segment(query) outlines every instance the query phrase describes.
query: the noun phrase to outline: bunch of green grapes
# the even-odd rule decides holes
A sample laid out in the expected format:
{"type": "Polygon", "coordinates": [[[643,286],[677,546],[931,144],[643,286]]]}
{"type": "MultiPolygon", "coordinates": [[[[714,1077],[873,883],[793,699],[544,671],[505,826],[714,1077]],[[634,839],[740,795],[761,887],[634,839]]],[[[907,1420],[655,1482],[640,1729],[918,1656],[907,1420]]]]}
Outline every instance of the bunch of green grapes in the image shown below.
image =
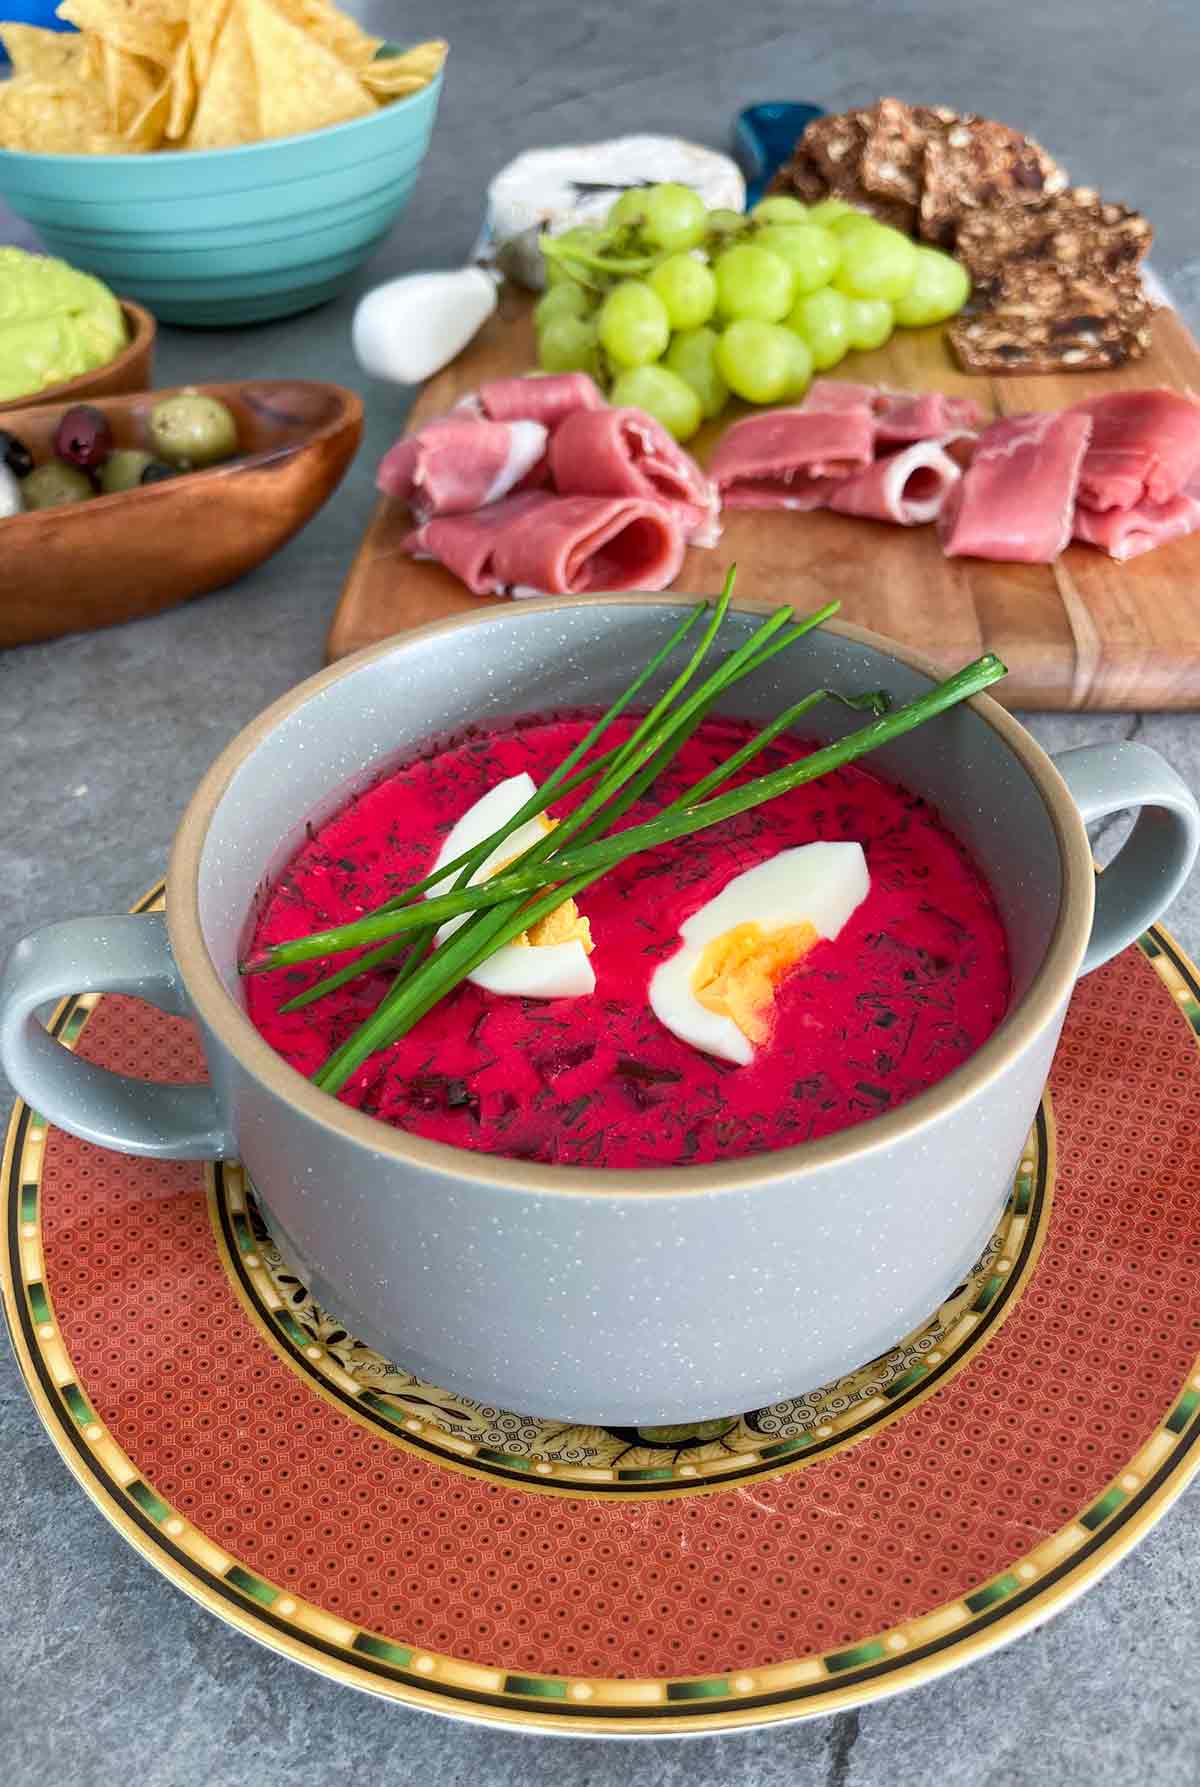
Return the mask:
{"type": "Polygon", "coordinates": [[[965,269],[948,255],[921,245],[834,197],[810,208],[785,194],[764,198],[749,214],[707,209],[695,191],[674,183],[627,190],[614,204],[603,227],[582,226],[542,241],[548,288],[535,309],[539,362],[545,371],[587,371],[605,387],[612,403],[644,408],[683,442],[723,410],[731,394],[755,404],[789,403],[801,398],[814,373],[835,366],[850,351],[877,348],[888,340],[895,326],[922,327],[946,320],[962,308],[971,290],[965,269]]]}

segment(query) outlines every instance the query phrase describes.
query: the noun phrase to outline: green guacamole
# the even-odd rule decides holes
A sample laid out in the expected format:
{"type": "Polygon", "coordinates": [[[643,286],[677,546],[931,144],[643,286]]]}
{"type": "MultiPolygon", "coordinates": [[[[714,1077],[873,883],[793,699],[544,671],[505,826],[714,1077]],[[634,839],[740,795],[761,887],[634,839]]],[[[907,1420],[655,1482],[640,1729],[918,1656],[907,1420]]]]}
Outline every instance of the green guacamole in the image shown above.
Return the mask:
{"type": "Polygon", "coordinates": [[[99,281],[59,260],[10,247],[0,247],[0,402],[20,397],[96,369],[113,359],[128,344],[124,318],[116,297],[99,281]]]}

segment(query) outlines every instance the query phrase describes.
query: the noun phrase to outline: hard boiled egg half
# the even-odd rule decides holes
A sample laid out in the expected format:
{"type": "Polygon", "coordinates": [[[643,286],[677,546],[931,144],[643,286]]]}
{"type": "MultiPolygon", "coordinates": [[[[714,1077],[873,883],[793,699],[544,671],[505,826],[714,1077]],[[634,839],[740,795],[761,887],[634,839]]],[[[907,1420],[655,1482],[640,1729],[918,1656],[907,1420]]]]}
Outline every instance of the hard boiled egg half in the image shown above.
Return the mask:
{"type": "MultiPolygon", "coordinates": [[[[475,984],[496,994],[546,999],[589,995],[595,990],[595,975],[588,957],[593,947],[588,920],[581,916],[570,898],[514,941],[498,949],[467,976],[475,984]]],[[[515,816],[536,793],[536,784],[526,772],[499,782],[462,815],[443,842],[431,873],[471,851],[515,816]]],[[[540,814],[518,827],[472,873],[469,884],[478,884],[495,875],[553,829],[553,823],[540,814]]],[[[439,945],[467,920],[467,913],[442,925],[436,934],[439,945]]],[[[458,877],[455,873],[427,888],[425,898],[450,891],[458,877]]]]}
{"type": "Polygon", "coordinates": [[[735,878],[680,925],[681,949],[653,973],[648,998],[655,1015],[675,1036],[704,1052],[744,1066],[753,1061],[755,1046],[768,1038],[776,987],[787,972],[822,939],[833,939],[869,892],[870,879],[862,847],[856,842],[818,842],[782,851],[735,878]]]}

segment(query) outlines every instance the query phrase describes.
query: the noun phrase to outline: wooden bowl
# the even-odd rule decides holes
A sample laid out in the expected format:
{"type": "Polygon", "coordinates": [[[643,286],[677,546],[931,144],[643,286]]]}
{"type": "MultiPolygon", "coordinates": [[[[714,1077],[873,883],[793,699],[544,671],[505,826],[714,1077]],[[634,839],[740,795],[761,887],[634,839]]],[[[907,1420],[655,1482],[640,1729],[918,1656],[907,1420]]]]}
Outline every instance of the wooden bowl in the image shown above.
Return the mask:
{"type": "Polygon", "coordinates": [[[148,310],[130,300],[122,299],[120,305],[126,321],[128,339],[126,347],[115,358],[85,374],[0,403],[0,416],[38,404],[79,402],[86,399],[145,390],[151,384],[156,331],[155,319],[148,310]]]}
{"type": "MultiPolygon", "coordinates": [[[[362,402],[355,393],[334,384],[295,380],[251,380],[194,387],[225,402],[235,415],[243,452],[234,460],[132,490],[0,519],[0,647],[133,620],[233,582],[268,558],[307,523],[337,487],[357,448],[362,433],[362,402]]],[[[117,446],[149,446],[148,416],[168,391],[145,391],[104,402],[117,446]]],[[[68,404],[38,405],[6,415],[3,424],[28,445],[38,463],[50,457],[53,433],[68,404]]]]}

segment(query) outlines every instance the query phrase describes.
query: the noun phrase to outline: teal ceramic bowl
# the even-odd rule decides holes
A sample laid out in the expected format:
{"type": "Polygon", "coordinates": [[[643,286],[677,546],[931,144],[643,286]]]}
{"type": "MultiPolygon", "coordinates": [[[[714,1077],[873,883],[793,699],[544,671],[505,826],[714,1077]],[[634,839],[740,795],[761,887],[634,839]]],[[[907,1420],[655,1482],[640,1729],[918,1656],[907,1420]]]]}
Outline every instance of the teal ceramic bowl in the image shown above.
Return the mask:
{"type": "Polygon", "coordinates": [[[432,132],[443,80],[440,74],[428,87],[362,118],[302,135],[233,148],[120,156],[91,156],[0,151],[0,196],[37,231],[47,249],[149,307],[160,321],[197,326],[239,325],[290,315],[321,304],[339,292],[392,228],[409,199],[432,132]]]}

